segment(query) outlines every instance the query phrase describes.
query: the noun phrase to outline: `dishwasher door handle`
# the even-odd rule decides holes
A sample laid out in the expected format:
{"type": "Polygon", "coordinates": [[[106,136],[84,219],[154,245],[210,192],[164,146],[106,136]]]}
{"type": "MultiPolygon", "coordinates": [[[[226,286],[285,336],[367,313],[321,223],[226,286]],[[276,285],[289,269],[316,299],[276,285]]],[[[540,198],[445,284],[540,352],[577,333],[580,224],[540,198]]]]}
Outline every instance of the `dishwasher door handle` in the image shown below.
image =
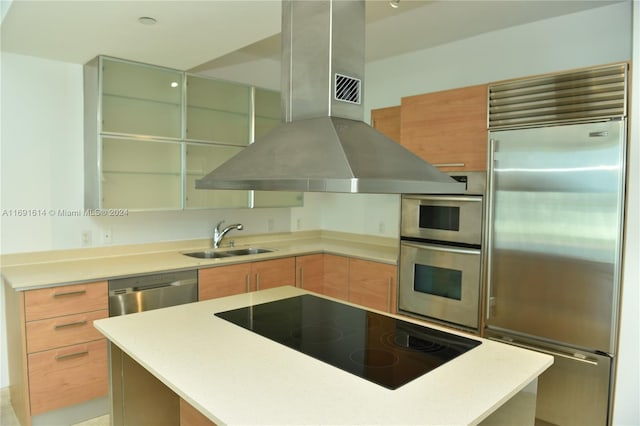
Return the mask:
{"type": "Polygon", "coordinates": [[[127,278],[109,282],[109,316],[116,316],[173,306],[198,301],[198,287],[197,272],[194,271],[185,277],[177,277],[177,273],[167,277],[160,275],[127,278]]]}

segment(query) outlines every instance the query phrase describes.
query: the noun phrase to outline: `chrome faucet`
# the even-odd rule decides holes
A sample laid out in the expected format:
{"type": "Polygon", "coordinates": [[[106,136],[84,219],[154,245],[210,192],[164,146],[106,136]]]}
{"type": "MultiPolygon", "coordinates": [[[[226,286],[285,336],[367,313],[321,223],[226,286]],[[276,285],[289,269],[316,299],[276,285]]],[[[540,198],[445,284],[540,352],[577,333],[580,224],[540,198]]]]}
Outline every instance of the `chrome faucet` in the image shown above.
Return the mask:
{"type": "Polygon", "coordinates": [[[244,229],[242,224],[233,224],[226,227],[220,232],[220,227],[225,221],[221,221],[215,226],[213,235],[212,244],[213,248],[219,248],[220,243],[224,236],[230,231],[234,229],[240,230],[244,229]]]}

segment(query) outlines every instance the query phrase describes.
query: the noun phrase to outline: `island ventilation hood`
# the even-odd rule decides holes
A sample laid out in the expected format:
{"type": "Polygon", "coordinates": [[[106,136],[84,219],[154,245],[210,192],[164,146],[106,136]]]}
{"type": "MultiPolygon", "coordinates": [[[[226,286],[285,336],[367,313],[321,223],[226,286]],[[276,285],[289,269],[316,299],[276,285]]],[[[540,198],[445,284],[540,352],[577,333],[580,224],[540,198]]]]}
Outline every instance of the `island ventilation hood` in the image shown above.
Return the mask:
{"type": "Polygon", "coordinates": [[[307,1],[295,1],[283,0],[282,5],[282,61],[281,104],[284,123],[196,182],[196,189],[242,189],[317,192],[366,193],[462,193],[465,185],[459,183],[363,122],[363,95],[365,16],[365,0],[307,1]]]}

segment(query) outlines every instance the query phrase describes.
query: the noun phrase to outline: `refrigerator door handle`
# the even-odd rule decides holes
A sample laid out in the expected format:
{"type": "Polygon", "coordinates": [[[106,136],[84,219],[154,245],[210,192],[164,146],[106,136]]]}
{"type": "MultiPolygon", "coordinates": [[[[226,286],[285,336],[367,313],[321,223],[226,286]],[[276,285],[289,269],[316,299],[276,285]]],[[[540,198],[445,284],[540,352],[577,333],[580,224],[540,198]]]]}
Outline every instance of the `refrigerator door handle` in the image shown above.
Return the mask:
{"type": "Polygon", "coordinates": [[[502,337],[504,338],[490,337],[488,339],[503,343],[513,345],[521,348],[544,353],[552,356],[564,358],[596,366],[598,365],[598,361],[590,358],[580,353],[567,353],[540,347],[534,347],[514,340],[510,338],[502,337]]]}
{"type": "Polygon", "coordinates": [[[493,138],[489,138],[488,159],[488,173],[487,177],[488,181],[487,188],[487,197],[484,226],[486,230],[485,235],[485,240],[483,244],[486,248],[484,251],[486,256],[485,261],[486,273],[485,271],[486,287],[486,306],[485,319],[489,320],[495,309],[495,298],[492,294],[491,289],[492,250],[493,214],[494,182],[493,172],[494,174],[494,162],[495,144],[497,140],[493,138]]]}

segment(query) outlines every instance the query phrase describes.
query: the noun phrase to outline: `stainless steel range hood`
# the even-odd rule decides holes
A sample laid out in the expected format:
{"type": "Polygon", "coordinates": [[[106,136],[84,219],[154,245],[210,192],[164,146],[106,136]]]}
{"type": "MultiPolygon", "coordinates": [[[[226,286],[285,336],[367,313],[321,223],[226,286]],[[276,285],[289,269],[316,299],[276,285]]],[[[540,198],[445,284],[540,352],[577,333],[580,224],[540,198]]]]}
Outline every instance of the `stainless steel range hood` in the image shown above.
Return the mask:
{"type": "Polygon", "coordinates": [[[270,132],[206,176],[196,182],[196,189],[242,189],[320,192],[372,193],[462,193],[465,187],[363,122],[363,97],[365,14],[364,0],[338,0],[298,1],[282,0],[282,110],[285,123],[270,132]]]}

